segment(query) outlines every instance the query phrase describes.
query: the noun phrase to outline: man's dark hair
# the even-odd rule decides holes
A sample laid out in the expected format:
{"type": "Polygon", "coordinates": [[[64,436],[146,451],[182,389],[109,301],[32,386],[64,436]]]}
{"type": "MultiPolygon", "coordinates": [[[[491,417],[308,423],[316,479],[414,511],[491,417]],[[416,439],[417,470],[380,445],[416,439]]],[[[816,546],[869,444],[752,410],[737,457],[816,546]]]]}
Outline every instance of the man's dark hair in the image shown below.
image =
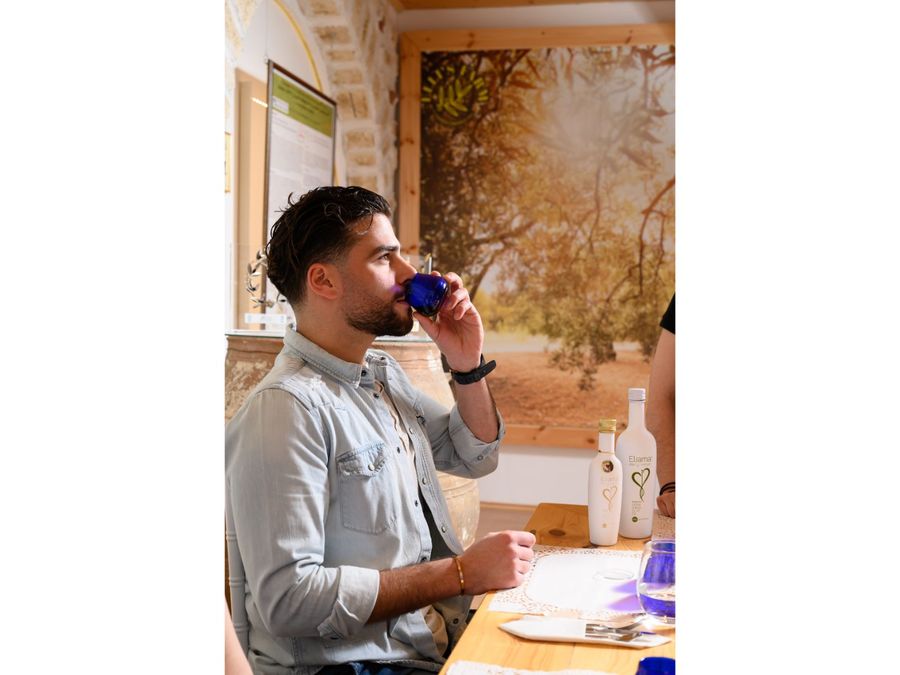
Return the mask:
{"type": "Polygon", "coordinates": [[[293,192],[288,198],[288,205],[274,225],[266,249],[268,277],[292,306],[304,299],[308,268],[315,262],[337,262],[368,229],[359,233],[356,227],[362,219],[368,218],[370,223],[376,213],[391,217],[390,206],[382,196],[361,187],[353,186],[346,187],[326,186],[312,189],[296,201],[292,201],[293,192]]]}

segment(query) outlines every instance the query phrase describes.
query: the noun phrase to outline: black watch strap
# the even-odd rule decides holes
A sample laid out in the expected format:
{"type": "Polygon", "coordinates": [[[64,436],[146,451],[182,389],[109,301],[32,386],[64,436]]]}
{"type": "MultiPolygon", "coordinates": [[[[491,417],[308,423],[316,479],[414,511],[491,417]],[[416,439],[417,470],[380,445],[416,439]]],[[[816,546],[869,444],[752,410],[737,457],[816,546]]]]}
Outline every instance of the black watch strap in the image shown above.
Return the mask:
{"type": "Polygon", "coordinates": [[[496,368],[496,361],[492,360],[486,363],[482,353],[479,366],[472,370],[467,372],[459,372],[451,370],[451,376],[456,383],[463,385],[471,384],[479,381],[485,377],[496,368]]]}

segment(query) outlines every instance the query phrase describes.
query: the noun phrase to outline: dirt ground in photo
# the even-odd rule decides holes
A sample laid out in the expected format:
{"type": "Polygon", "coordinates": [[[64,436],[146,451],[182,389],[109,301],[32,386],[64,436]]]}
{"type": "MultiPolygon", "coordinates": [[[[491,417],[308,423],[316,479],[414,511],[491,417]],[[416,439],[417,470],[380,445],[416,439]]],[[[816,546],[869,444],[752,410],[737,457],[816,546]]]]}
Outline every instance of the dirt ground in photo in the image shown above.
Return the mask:
{"type": "Polygon", "coordinates": [[[619,430],[625,427],[628,412],[627,389],[631,387],[648,387],[650,367],[639,351],[619,351],[616,361],[603,364],[598,369],[593,390],[585,391],[578,389],[580,374],[565,372],[550,364],[550,355],[542,352],[496,353],[485,353],[485,359],[497,359],[498,366],[491,376],[491,390],[507,424],[520,424],[576,427],[581,426],[595,428],[600,418],[615,418],[619,423],[619,430]]]}

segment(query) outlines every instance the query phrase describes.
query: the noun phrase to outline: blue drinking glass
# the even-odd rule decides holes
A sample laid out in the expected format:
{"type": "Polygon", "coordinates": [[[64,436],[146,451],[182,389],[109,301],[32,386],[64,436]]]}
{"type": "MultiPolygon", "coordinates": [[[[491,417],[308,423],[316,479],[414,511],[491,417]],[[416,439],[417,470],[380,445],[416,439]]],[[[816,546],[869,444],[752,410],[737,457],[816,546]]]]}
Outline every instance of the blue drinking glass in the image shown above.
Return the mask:
{"type": "Polygon", "coordinates": [[[406,302],[418,312],[430,318],[436,315],[448,293],[450,288],[448,282],[442,277],[435,275],[417,273],[405,283],[406,295],[406,302]]]}
{"type": "Polygon", "coordinates": [[[668,657],[645,657],[640,661],[635,675],[675,675],[675,660],[668,657]]]}
{"type": "Polygon", "coordinates": [[[642,608],[655,621],[667,625],[674,625],[675,621],[675,539],[660,539],[647,542],[644,546],[637,586],[638,598],[642,608]]]}

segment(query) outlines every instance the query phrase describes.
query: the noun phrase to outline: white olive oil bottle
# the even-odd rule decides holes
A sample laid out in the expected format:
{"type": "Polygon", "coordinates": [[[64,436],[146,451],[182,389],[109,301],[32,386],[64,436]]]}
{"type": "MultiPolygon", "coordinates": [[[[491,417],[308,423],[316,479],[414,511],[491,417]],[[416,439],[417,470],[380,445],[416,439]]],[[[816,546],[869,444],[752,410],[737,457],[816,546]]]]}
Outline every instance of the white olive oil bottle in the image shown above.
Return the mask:
{"type": "Polygon", "coordinates": [[[620,434],[616,446],[616,455],[622,464],[623,478],[622,503],[619,532],[623,537],[639,539],[650,537],[652,529],[653,514],[656,502],[656,441],[645,425],[645,408],[646,391],[642,388],[630,388],[628,392],[629,406],[629,417],[627,429],[620,434]]]}
{"type": "Polygon", "coordinates": [[[622,464],[615,454],[615,440],[616,420],[612,419],[599,420],[598,451],[591,463],[589,468],[588,491],[589,537],[592,544],[603,546],[615,545],[618,539],[620,515],[622,500],[622,464]]]}

